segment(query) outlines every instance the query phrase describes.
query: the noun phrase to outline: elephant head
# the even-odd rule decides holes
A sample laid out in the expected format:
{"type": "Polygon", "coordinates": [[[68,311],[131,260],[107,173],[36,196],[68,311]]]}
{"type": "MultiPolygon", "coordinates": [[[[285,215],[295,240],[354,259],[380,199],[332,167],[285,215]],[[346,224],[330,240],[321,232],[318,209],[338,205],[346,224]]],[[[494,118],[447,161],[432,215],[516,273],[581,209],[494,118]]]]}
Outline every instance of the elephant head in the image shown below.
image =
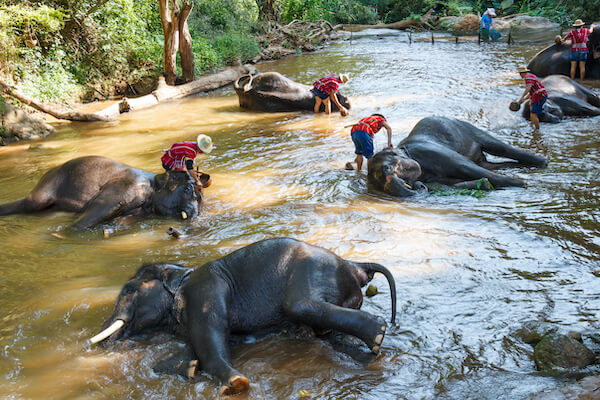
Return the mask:
{"type": "MultiPolygon", "coordinates": [[[[155,191],[153,197],[153,205],[154,211],[158,214],[176,217],[182,217],[183,219],[196,217],[202,204],[203,197],[200,189],[198,191],[194,180],[186,171],[170,171],[156,176],[154,180],[155,191]]],[[[203,184],[210,182],[210,176],[206,174],[202,174],[200,178],[203,184]]]]}
{"type": "Polygon", "coordinates": [[[418,162],[404,154],[405,152],[400,149],[392,149],[388,148],[379,152],[368,160],[368,180],[379,189],[394,196],[405,197],[411,196],[427,190],[423,184],[417,180],[422,174],[421,168],[418,162]]]}
{"type": "Polygon", "coordinates": [[[150,331],[160,330],[169,332],[173,332],[176,328],[183,305],[179,295],[179,288],[192,270],[179,265],[169,264],[149,264],[141,267],[137,272],[123,287],[118,297],[112,314],[104,323],[102,332],[89,340],[93,344],[106,340],[114,341],[150,331]]]}

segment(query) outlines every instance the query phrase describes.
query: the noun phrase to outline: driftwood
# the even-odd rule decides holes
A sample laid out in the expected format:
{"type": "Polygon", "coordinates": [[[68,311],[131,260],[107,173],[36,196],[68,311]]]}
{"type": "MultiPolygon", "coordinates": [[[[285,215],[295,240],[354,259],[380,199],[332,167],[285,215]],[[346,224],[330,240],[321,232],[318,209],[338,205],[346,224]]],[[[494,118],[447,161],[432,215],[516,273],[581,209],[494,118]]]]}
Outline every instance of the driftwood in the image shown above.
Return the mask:
{"type": "Polygon", "coordinates": [[[203,76],[198,79],[188,83],[176,86],[167,85],[163,76],[159,77],[157,89],[147,95],[135,98],[124,98],[120,101],[103,110],[96,112],[96,115],[106,118],[113,118],[122,113],[147,108],[169,100],[173,100],[188,96],[205,91],[213,90],[226,85],[236,80],[239,76],[255,72],[254,67],[249,65],[238,65],[225,68],[217,73],[203,76]]]}
{"type": "Polygon", "coordinates": [[[368,29],[395,29],[399,30],[414,29],[430,29],[434,27],[428,21],[438,18],[433,16],[433,9],[431,9],[419,19],[410,18],[400,21],[384,24],[365,25],[357,24],[339,24],[332,28],[335,30],[340,30],[352,32],[356,32],[368,29]]]}
{"type": "Polygon", "coordinates": [[[109,117],[98,114],[92,114],[70,111],[60,111],[48,106],[41,104],[30,98],[13,86],[0,79],[0,90],[7,95],[12,97],[18,100],[24,104],[37,110],[48,114],[58,119],[87,122],[98,121],[107,121],[109,117]]]}
{"type": "Polygon", "coordinates": [[[276,59],[286,55],[294,53],[299,50],[304,51],[313,51],[316,49],[314,44],[322,42],[328,39],[333,31],[333,27],[329,22],[324,20],[313,21],[306,21],[294,20],[286,25],[282,25],[268,21],[267,24],[262,26],[263,35],[259,36],[258,41],[266,45],[259,57],[266,60],[276,59]]]}

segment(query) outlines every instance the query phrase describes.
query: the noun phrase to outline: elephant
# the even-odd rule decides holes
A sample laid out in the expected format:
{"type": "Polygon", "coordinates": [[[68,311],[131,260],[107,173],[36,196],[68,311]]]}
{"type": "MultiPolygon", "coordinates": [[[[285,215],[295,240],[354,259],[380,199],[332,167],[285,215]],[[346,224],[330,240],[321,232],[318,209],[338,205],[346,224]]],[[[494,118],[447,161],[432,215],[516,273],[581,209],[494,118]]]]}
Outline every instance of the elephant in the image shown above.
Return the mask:
{"type": "MultiPolygon", "coordinates": [[[[570,76],[570,60],[571,46],[570,41],[563,43],[556,43],[547,47],[536,54],[529,63],[528,67],[533,73],[539,77],[545,77],[554,74],[558,74],[570,76]]],[[[600,25],[594,25],[594,31],[588,35],[588,58],[586,62],[586,79],[600,79],[600,25]]]]}
{"type": "Polygon", "coordinates": [[[249,380],[232,366],[229,346],[232,335],[275,332],[283,326],[307,326],[319,333],[330,330],[352,335],[364,341],[374,354],[378,354],[386,331],[386,323],[383,318],[360,310],[363,300],[361,288],[373,278],[375,271],[386,276],[390,289],[392,309],[391,322],[395,322],[396,306],[396,290],[394,278],[388,269],[376,263],[363,263],[348,261],[325,249],[292,238],[271,238],[241,248],[221,258],[192,269],[180,265],[163,263],[143,265],[123,287],[111,315],[103,325],[104,330],[89,340],[93,343],[108,343],[148,332],[166,332],[176,335],[192,346],[194,360],[175,360],[181,374],[193,378],[200,369],[222,382],[220,393],[230,395],[246,391],[249,387],[249,380]]]}
{"type": "MultiPolygon", "coordinates": [[[[541,80],[548,94],[548,98],[544,106],[544,113],[539,116],[541,122],[557,123],[566,116],[595,116],[600,115],[600,98],[592,91],[566,76],[562,75],[551,75],[541,80]]],[[[523,108],[522,113],[523,117],[530,120],[530,103],[528,99],[523,108]]]]}
{"type": "Polygon", "coordinates": [[[379,152],[368,160],[368,181],[376,188],[394,196],[407,197],[426,191],[425,183],[439,183],[460,188],[480,188],[482,178],[486,178],[495,188],[510,187],[524,187],[525,183],[521,180],[505,176],[490,170],[513,166],[523,166],[544,167],[548,164],[545,158],[520,150],[502,142],[489,134],[467,122],[452,118],[442,117],[428,117],[419,121],[406,138],[400,142],[397,148],[388,148],[379,152]],[[515,160],[503,162],[488,162],[484,153],[515,160]]]}
{"type": "MultiPolygon", "coordinates": [[[[10,203],[0,205],[0,216],[18,213],[33,213],[48,209],[80,213],[74,225],[74,229],[90,229],[101,223],[119,216],[156,214],[184,218],[197,216],[202,203],[202,191],[198,190],[192,177],[185,171],[178,171],[156,174],[129,166],[101,156],[87,156],[73,159],[46,172],[31,192],[25,197],[10,203]]],[[[210,175],[202,174],[200,179],[203,184],[210,184],[210,175]]]]}
{"type": "MultiPolygon", "coordinates": [[[[282,111],[313,110],[315,105],[315,97],[311,90],[311,86],[306,85],[295,82],[277,72],[266,72],[255,75],[244,75],[234,82],[234,87],[239,99],[240,107],[252,110],[263,111],[282,111]]],[[[350,109],[350,104],[346,96],[337,91],[337,96],[339,101],[346,109],[350,109]]],[[[331,101],[331,107],[332,111],[339,111],[338,107],[331,101]]],[[[324,110],[324,105],[322,105],[320,110],[324,110]]]]}

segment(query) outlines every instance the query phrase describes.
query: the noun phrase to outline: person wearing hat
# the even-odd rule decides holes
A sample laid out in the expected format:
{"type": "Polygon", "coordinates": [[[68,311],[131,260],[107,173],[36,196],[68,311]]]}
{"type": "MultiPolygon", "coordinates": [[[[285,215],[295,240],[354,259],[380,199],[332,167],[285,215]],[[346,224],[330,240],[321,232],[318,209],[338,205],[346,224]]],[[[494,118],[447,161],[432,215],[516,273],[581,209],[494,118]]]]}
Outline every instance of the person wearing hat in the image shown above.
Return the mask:
{"type": "MultiPolygon", "coordinates": [[[[357,123],[351,126],[351,137],[355,147],[355,161],[357,165],[357,172],[361,172],[363,161],[363,157],[368,159],[372,157],[374,153],[373,138],[376,133],[382,129],[382,127],[386,129],[388,138],[388,147],[393,148],[392,139],[392,129],[382,114],[374,114],[370,116],[363,118],[357,123]]],[[[346,163],[346,170],[354,170],[353,166],[351,162],[346,163]]]]}
{"type": "Polygon", "coordinates": [[[313,83],[313,87],[311,90],[315,96],[315,101],[314,112],[319,114],[321,103],[324,103],[325,107],[325,113],[330,115],[331,109],[330,99],[332,99],[339,109],[342,116],[349,114],[347,110],[339,101],[336,94],[339,89],[339,85],[347,83],[349,78],[346,74],[341,74],[337,75],[333,74],[321,78],[313,83]]]}
{"type": "Polygon", "coordinates": [[[480,36],[482,40],[489,40],[492,23],[492,17],[496,17],[495,8],[488,8],[484,13],[481,18],[480,32],[480,36]]]}
{"type": "Polygon", "coordinates": [[[587,46],[588,36],[593,30],[593,26],[589,29],[583,27],[584,23],[581,19],[577,19],[573,25],[574,29],[569,32],[565,37],[560,40],[564,42],[567,38],[571,38],[571,44],[570,62],[571,66],[570,71],[570,75],[571,79],[575,79],[577,65],[579,62],[580,75],[580,79],[583,80],[585,75],[585,67],[588,54],[588,50],[587,46]]]}
{"type": "Polygon", "coordinates": [[[195,164],[195,160],[198,154],[207,154],[211,152],[213,148],[212,140],[208,135],[200,134],[195,142],[193,141],[186,141],[174,143],[163,155],[161,158],[163,168],[167,171],[175,170],[176,171],[187,171],[197,184],[198,188],[202,189],[202,184],[197,173],[194,169],[195,164]]]}
{"type": "Polygon", "coordinates": [[[527,67],[523,66],[518,68],[518,72],[525,81],[526,87],[524,93],[518,101],[521,105],[525,100],[530,99],[530,123],[534,126],[535,130],[539,130],[539,115],[543,114],[543,106],[547,99],[548,95],[544,87],[536,75],[532,74],[530,70],[527,67]]]}

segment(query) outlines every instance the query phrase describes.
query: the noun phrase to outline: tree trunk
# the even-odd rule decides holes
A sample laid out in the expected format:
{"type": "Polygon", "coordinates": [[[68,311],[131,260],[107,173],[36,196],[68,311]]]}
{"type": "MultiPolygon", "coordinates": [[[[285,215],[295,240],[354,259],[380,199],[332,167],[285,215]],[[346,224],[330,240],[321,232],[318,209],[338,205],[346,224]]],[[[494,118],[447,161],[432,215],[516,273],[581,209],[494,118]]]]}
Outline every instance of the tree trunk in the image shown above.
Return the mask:
{"type": "Polygon", "coordinates": [[[176,0],[170,0],[171,6],[170,8],[167,0],[159,0],[159,8],[161,21],[163,29],[164,37],[163,60],[164,66],[163,70],[168,84],[174,84],[176,79],[176,57],[178,45],[178,20],[179,8],[176,0]]]}
{"type": "Polygon", "coordinates": [[[259,11],[259,19],[263,21],[273,21],[277,22],[279,19],[279,14],[277,4],[277,0],[256,0],[259,11]]]}
{"type": "Polygon", "coordinates": [[[108,121],[109,119],[107,116],[77,112],[65,112],[57,110],[39,103],[25,95],[16,88],[0,79],[0,90],[8,95],[37,110],[48,114],[58,119],[64,119],[64,120],[88,122],[95,121],[108,121]]]}
{"type": "Polygon", "coordinates": [[[194,57],[192,45],[192,41],[187,22],[189,16],[193,7],[193,2],[188,2],[188,0],[184,0],[179,18],[179,49],[182,67],[183,78],[186,82],[193,81],[195,78],[194,57]]]}

